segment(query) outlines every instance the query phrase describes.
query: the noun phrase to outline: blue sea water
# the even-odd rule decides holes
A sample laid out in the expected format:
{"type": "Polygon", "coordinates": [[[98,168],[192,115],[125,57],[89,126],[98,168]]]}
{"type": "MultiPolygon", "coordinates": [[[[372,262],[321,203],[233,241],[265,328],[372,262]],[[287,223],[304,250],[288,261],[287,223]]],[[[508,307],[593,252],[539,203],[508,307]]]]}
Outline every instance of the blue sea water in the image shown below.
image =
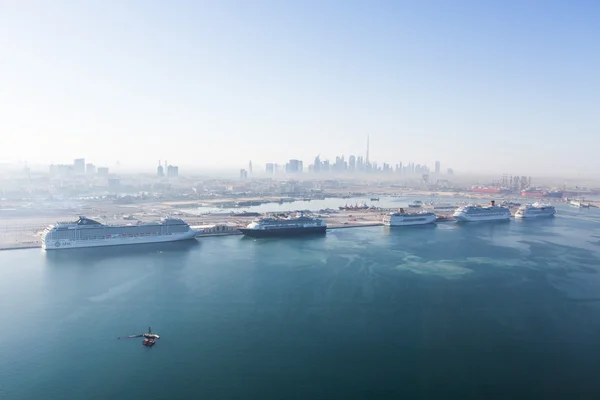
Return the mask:
{"type": "Polygon", "coordinates": [[[580,210],[561,206],[554,219],[466,224],[444,223],[428,227],[400,228],[373,227],[332,230],[325,237],[254,240],[237,236],[208,238],[188,243],[46,253],[39,250],[0,251],[0,399],[213,399],[498,398],[591,399],[600,397],[600,233],[600,210],[580,210]],[[142,347],[140,339],[120,339],[116,337],[145,332],[149,324],[161,337],[153,348],[142,347]]]}

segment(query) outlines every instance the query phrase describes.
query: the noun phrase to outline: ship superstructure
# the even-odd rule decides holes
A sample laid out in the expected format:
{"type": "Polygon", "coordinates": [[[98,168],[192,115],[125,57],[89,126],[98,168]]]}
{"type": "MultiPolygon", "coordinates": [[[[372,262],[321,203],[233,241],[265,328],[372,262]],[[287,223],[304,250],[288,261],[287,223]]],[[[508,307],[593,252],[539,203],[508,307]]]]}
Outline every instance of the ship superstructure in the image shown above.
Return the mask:
{"type": "Polygon", "coordinates": [[[59,222],[46,228],[42,234],[42,248],[47,250],[124,245],[166,242],[194,239],[196,232],[187,223],[180,219],[168,217],[156,222],[139,222],[135,224],[120,225],[104,224],[81,215],[78,220],[73,222],[59,222]]]}

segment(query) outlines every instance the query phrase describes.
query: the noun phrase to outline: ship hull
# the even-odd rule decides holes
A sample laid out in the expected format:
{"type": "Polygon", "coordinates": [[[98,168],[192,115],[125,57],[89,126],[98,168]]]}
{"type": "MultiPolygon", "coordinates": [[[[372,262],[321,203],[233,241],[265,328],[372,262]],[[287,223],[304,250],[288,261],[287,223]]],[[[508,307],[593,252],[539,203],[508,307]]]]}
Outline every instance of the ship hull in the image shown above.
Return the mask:
{"type": "Polygon", "coordinates": [[[240,228],[239,230],[246,236],[259,238],[266,237],[283,237],[298,236],[311,235],[326,234],[326,226],[320,226],[318,227],[296,228],[263,229],[258,229],[240,228]]]}
{"type": "Polygon", "coordinates": [[[148,237],[120,237],[108,239],[88,240],[71,240],[67,239],[42,241],[42,248],[45,250],[64,250],[76,248],[88,248],[114,246],[129,245],[144,244],[161,243],[196,239],[195,238],[197,231],[190,230],[189,232],[167,235],[148,237]]]}
{"type": "Polygon", "coordinates": [[[504,215],[500,215],[484,216],[480,215],[474,216],[462,213],[458,213],[453,215],[454,219],[458,222],[472,222],[489,221],[493,221],[510,220],[510,214],[504,215]]]}
{"type": "Polygon", "coordinates": [[[520,214],[516,213],[515,218],[519,219],[523,219],[542,218],[546,218],[553,217],[555,213],[534,213],[536,214],[528,213],[520,214]]]}

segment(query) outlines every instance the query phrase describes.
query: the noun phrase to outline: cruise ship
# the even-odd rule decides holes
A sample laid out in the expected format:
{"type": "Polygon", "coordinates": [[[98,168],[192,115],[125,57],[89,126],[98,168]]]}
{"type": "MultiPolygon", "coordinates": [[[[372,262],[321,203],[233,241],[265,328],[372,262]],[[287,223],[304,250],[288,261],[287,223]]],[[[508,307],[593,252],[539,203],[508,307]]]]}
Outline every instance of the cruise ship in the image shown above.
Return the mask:
{"type": "Polygon", "coordinates": [[[432,203],[434,204],[428,204],[424,207],[428,209],[429,209],[435,212],[435,211],[442,212],[448,212],[456,210],[459,206],[452,204],[436,203],[432,203]]]}
{"type": "Polygon", "coordinates": [[[49,250],[110,246],[155,243],[194,239],[197,232],[182,220],[177,218],[165,218],[160,221],[154,222],[120,225],[104,224],[81,215],[78,220],[73,222],[59,222],[46,228],[42,234],[42,249],[49,250]]]}
{"type": "Polygon", "coordinates": [[[495,205],[495,201],[491,201],[490,205],[486,206],[474,205],[468,205],[457,209],[453,215],[456,221],[463,222],[488,221],[493,220],[508,220],[511,215],[509,208],[495,205]]]}
{"type": "Polygon", "coordinates": [[[401,208],[398,212],[387,215],[383,217],[383,224],[387,226],[403,226],[420,225],[432,223],[436,221],[436,214],[432,212],[423,212],[407,213],[401,208]]]}
{"type": "Polygon", "coordinates": [[[587,203],[585,203],[581,200],[570,200],[569,204],[572,206],[579,208],[589,208],[589,204],[587,203]]]}
{"type": "Polygon", "coordinates": [[[290,236],[325,233],[327,227],[325,221],[321,219],[305,216],[301,214],[296,216],[291,216],[283,218],[269,217],[260,218],[253,221],[245,228],[239,229],[243,234],[252,237],[267,237],[290,236]]]}
{"type": "Polygon", "coordinates": [[[528,218],[547,217],[551,217],[555,215],[556,211],[554,206],[546,204],[542,204],[537,202],[536,203],[524,205],[520,207],[516,212],[515,217],[518,218],[528,218]]]}

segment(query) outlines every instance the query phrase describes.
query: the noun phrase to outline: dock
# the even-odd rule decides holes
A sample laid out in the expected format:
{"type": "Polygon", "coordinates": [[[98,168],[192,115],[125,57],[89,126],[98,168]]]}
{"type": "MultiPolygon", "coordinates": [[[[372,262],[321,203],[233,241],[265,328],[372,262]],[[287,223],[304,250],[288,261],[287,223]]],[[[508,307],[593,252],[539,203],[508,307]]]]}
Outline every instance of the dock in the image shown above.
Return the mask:
{"type": "MultiPolygon", "coordinates": [[[[50,224],[56,223],[55,218],[44,218],[34,218],[27,220],[20,219],[6,220],[4,226],[0,226],[0,251],[9,250],[41,248],[41,238],[39,234],[50,224]]],[[[195,238],[242,235],[238,228],[247,226],[257,216],[249,216],[214,214],[194,215],[185,213],[181,216],[192,228],[201,228],[202,232],[198,234],[195,238]]],[[[333,210],[329,213],[312,213],[326,220],[329,230],[352,228],[382,226],[382,216],[386,211],[373,210],[343,211],[333,210]]],[[[131,213],[126,216],[134,215],[136,220],[147,221],[158,219],[156,215],[143,215],[131,213]]],[[[117,220],[109,219],[102,222],[122,224],[131,223],[130,219],[117,220]]],[[[57,219],[69,220],[69,217],[56,218],[57,219]]]]}
{"type": "MultiPolygon", "coordinates": [[[[26,249],[41,248],[41,238],[40,234],[48,225],[53,224],[58,220],[73,220],[72,216],[49,216],[5,219],[0,227],[0,250],[26,249]]],[[[175,216],[181,218],[193,228],[201,231],[195,238],[239,235],[243,234],[238,229],[246,226],[257,217],[254,213],[216,213],[199,215],[179,210],[175,216]]],[[[383,215],[399,210],[396,208],[375,208],[371,209],[342,210],[328,209],[309,213],[325,220],[329,230],[382,226],[383,215]]],[[[127,213],[115,214],[113,218],[108,217],[99,219],[102,223],[125,224],[154,221],[162,217],[173,214],[172,210],[162,210],[128,209],[127,213]]],[[[87,210],[81,210],[83,214],[89,214],[91,218],[98,218],[87,210]]],[[[104,215],[111,215],[112,210],[102,210],[104,215]]],[[[438,213],[438,215],[448,217],[449,213],[438,213]]]]}

